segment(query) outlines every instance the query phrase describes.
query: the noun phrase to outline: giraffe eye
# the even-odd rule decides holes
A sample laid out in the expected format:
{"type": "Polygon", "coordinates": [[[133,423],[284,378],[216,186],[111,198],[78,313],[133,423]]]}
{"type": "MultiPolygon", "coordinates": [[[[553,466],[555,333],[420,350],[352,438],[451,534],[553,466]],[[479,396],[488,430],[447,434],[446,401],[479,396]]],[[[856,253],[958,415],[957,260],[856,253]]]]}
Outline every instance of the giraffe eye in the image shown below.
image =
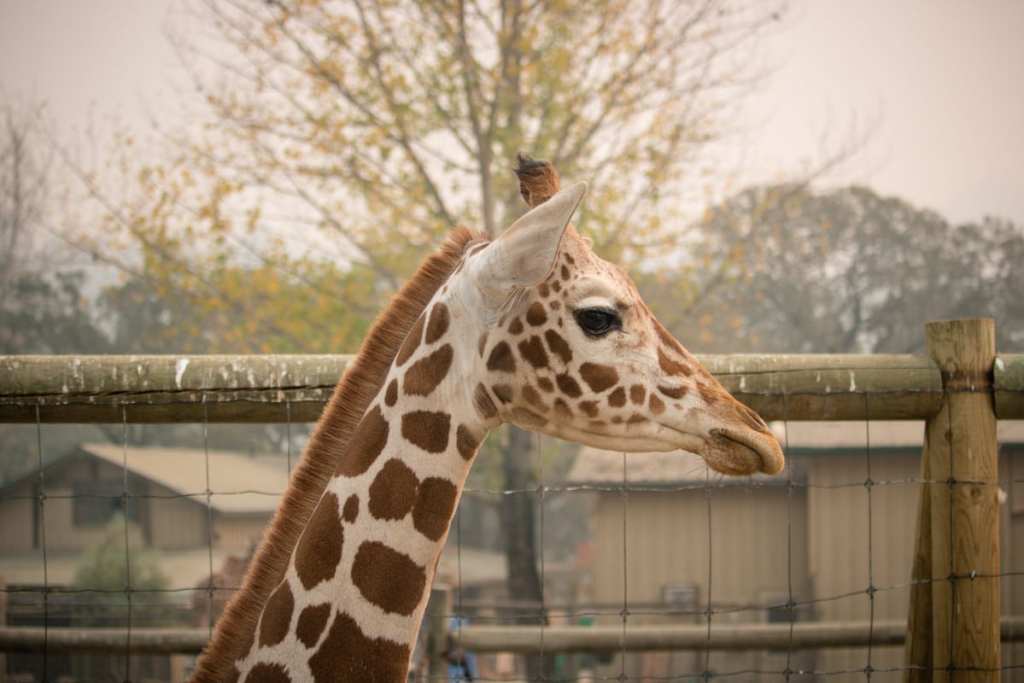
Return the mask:
{"type": "Polygon", "coordinates": [[[587,308],[576,310],[574,315],[577,323],[588,337],[601,337],[613,330],[621,329],[622,323],[618,313],[613,310],[605,308],[587,308]]]}

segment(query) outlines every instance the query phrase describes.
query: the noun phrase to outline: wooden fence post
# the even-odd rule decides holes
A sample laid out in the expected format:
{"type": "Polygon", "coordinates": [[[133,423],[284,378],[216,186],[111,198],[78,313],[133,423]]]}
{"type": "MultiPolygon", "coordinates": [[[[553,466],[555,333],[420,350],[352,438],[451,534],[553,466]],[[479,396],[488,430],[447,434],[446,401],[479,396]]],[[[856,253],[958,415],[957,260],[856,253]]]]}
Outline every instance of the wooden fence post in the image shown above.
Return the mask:
{"type": "MultiPolygon", "coordinates": [[[[928,568],[915,566],[931,577],[931,671],[917,681],[999,681],[1000,652],[998,467],[995,417],[992,394],[992,370],[995,357],[995,326],[990,318],[931,322],[925,326],[929,354],[942,373],[944,395],[940,411],[927,421],[923,470],[931,482],[922,491],[922,508],[928,508],[927,531],[931,549],[928,568]]],[[[921,591],[912,592],[920,601],[910,609],[916,627],[922,618],[921,591]]],[[[921,644],[907,647],[911,664],[921,663],[921,644]]]]}

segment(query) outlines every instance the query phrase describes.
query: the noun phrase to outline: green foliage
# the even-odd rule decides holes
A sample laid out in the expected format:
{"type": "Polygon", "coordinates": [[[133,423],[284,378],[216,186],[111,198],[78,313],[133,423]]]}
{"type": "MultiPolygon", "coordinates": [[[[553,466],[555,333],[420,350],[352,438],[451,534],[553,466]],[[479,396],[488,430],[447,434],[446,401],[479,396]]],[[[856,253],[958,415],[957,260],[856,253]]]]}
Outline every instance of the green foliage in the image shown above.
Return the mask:
{"type": "MultiPolygon", "coordinates": [[[[135,523],[129,523],[126,531],[124,514],[116,514],[108,522],[99,541],[83,553],[76,567],[71,587],[85,591],[76,596],[73,627],[183,626],[180,612],[175,611],[163,591],[170,583],[160,569],[160,559],[156,552],[144,546],[141,533],[135,523]]],[[[72,655],[72,674],[79,680],[127,680],[134,675],[146,677],[146,670],[159,671],[167,662],[160,658],[134,657],[130,673],[125,670],[126,662],[122,657],[86,655],[72,655]]]]}
{"type": "Polygon", "coordinates": [[[64,271],[48,276],[33,272],[20,272],[0,286],[0,354],[30,353],[101,353],[109,350],[109,343],[94,321],[94,313],[82,291],[84,275],[77,271],[64,271]]]}
{"type": "Polygon", "coordinates": [[[590,180],[592,191],[578,222],[603,254],[620,261],[634,261],[681,230],[677,212],[679,193],[704,181],[699,151],[719,135],[723,93],[745,82],[736,65],[754,47],[757,32],[777,17],[776,8],[757,3],[599,0],[591,3],[477,3],[450,5],[425,2],[355,4],[310,0],[299,3],[201,3],[216,37],[191,52],[207,115],[203,124],[176,138],[168,155],[140,166],[135,141],[124,137],[107,167],[82,179],[105,213],[101,234],[76,234],[78,245],[129,275],[120,288],[106,292],[108,310],[129,312],[128,329],[142,323],[143,337],[119,330],[118,349],[129,343],[146,349],[273,352],[353,351],[372,316],[446,231],[459,222],[493,235],[523,211],[511,165],[520,150],[552,161],[566,178],[590,180]],[[201,62],[207,54],[218,54],[216,70],[201,62]]]}
{"type": "Polygon", "coordinates": [[[104,591],[103,600],[117,605],[128,600],[123,591],[129,587],[133,590],[151,590],[158,591],[167,587],[168,579],[160,570],[159,557],[155,551],[145,547],[138,527],[130,522],[126,533],[124,514],[116,514],[108,522],[99,541],[84,552],[76,567],[72,584],[74,588],[104,591]]]}

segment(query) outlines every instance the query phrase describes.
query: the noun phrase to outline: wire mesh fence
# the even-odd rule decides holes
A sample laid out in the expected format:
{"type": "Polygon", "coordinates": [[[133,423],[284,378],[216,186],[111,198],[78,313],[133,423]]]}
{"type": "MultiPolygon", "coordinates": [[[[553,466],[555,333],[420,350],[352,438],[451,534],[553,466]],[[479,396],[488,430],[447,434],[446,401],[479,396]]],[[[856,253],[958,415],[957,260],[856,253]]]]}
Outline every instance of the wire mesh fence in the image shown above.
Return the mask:
{"type": "MultiPolygon", "coordinates": [[[[702,358],[732,392],[774,422],[788,459],[781,476],[724,478],[699,465],[666,464],[664,455],[579,452],[572,470],[559,466],[563,447],[550,437],[534,436],[535,485],[510,490],[485,479],[470,481],[455,517],[414,660],[414,674],[422,679],[495,681],[877,680],[983,673],[1010,680],[1024,676],[1024,591],[1018,583],[1024,564],[1012,551],[1024,530],[1024,430],[1009,420],[1000,424],[999,470],[986,477],[965,477],[955,466],[958,423],[944,406],[953,393],[993,396],[998,418],[1024,419],[1024,356],[1000,356],[989,383],[953,386],[925,359],[909,357],[702,358]],[[528,498],[534,513],[540,600],[508,594],[497,503],[509,497],[528,498]],[[966,608],[994,581],[1002,602],[1002,656],[993,667],[956,660],[956,619],[980,619],[966,608]],[[1001,562],[995,569],[953,562],[962,548],[994,557],[983,533],[957,536],[954,497],[995,497],[1001,562]],[[921,503],[947,497],[949,524],[934,529],[947,536],[947,564],[919,569],[921,503]],[[928,627],[906,621],[913,591],[942,595],[937,586],[949,591],[959,610],[948,616],[946,639],[935,638],[931,609],[928,627]],[[943,471],[920,470],[925,425],[891,420],[929,420],[948,452],[943,471]],[[903,654],[920,630],[949,652],[922,665],[903,654]]],[[[0,421],[15,423],[7,442],[32,443],[33,467],[0,488],[4,624],[0,637],[7,680],[182,680],[228,598],[240,586],[251,539],[259,535],[302,448],[304,433],[331,389],[345,359],[284,360],[236,359],[120,359],[121,368],[137,367],[137,384],[123,368],[119,385],[69,379],[69,360],[38,359],[46,381],[27,380],[24,358],[1,367],[0,421]],[[275,425],[277,460],[222,452],[213,444],[217,427],[226,422],[275,425]],[[109,443],[77,445],[65,459],[49,452],[48,437],[65,422],[103,422],[109,443]],[[178,416],[199,426],[190,448],[142,448],[138,424],[173,423],[178,416]],[[89,553],[106,574],[82,576],[83,557],[89,553]],[[154,563],[163,569],[163,582],[149,575],[154,563]],[[221,374],[203,375],[204,362],[221,374]]]]}

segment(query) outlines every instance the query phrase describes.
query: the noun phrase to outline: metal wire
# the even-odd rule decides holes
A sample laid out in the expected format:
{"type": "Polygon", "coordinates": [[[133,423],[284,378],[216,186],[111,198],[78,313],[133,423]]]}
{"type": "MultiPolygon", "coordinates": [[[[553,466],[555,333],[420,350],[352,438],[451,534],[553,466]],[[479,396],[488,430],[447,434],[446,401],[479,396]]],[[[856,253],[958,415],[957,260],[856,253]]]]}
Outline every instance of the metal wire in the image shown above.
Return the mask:
{"type": "Polygon", "coordinates": [[[628,624],[628,619],[630,612],[628,598],[628,503],[629,486],[627,454],[622,452],[622,485],[621,490],[622,512],[622,544],[623,550],[622,565],[623,581],[621,619],[622,627],[621,654],[621,668],[618,680],[627,681],[626,666],[627,657],[626,642],[626,636],[628,624]]]}
{"type": "Polygon", "coordinates": [[[125,594],[127,602],[127,631],[125,645],[125,681],[131,681],[131,639],[133,602],[132,597],[131,551],[129,522],[129,501],[128,480],[129,476],[128,461],[128,436],[127,407],[122,407],[122,461],[123,466],[122,495],[122,512],[124,531],[125,557],[125,594]]]}
{"type": "Polygon", "coordinates": [[[48,572],[48,566],[45,505],[46,501],[45,472],[40,415],[40,408],[37,404],[35,411],[36,440],[38,464],[38,496],[40,537],[42,550],[43,568],[43,587],[42,591],[44,628],[43,663],[42,671],[44,680],[48,680],[48,663],[49,659],[48,644],[48,631],[50,619],[49,608],[49,600],[50,590],[48,572]]]}
{"type": "MultiPolygon", "coordinates": [[[[874,630],[875,610],[874,568],[873,555],[873,521],[872,490],[873,486],[871,464],[871,448],[870,419],[864,419],[865,435],[865,455],[866,475],[865,486],[867,498],[867,549],[868,581],[867,594],[869,601],[869,637],[866,652],[865,677],[870,682],[873,673],[872,660],[872,646],[874,630]]],[[[864,397],[866,417],[870,415],[869,404],[869,396],[865,392],[864,397]]]]}
{"type": "Polygon", "coordinates": [[[707,485],[710,481],[710,469],[705,463],[704,467],[705,475],[705,482],[704,497],[706,502],[708,575],[707,576],[707,606],[705,611],[707,624],[706,639],[708,647],[705,653],[704,668],[701,675],[706,680],[711,679],[711,657],[712,651],[710,647],[712,640],[712,592],[713,570],[713,541],[711,489],[707,485]]]}
{"type": "Polygon", "coordinates": [[[207,525],[208,571],[207,599],[208,609],[208,632],[211,639],[215,620],[214,613],[214,583],[215,579],[213,561],[213,519],[212,492],[210,484],[209,437],[208,407],[205,392],[202,399],[203,411],[202,434],[204,457],[205,474],[207,525]]]}
{"type": "Polygon", "coordinates": [[[545,655],[545,644],[544,639],[547,622],[547,614],[545,597],[546,579],[544,530],[545,526],[545,473],[542,437],[541,433],[534,433],[536,445],[536,456],[538,460],[538,522],[539,526],[538,533],[540,600],[540,608],[538,616],[540,631],[540,646],[539,661],[540,681],[547,681],[547,661],[545,655]]]}
{"type": "Polygon", "coordinates": [[[787,464],[786,540],[787,544],[787,591],[786,612],[789,625],[788,644],[786,652],[786,659],[783,678],[786,682],[790,681],[792,674],[792,662],[794,631],[796,616],[794,605],[793,583],[792,579],[793,569],[792,546],[792,509],[793,487],[793,474],[794,468],[789,460],[790,447],[789,440],[788,397],[784,391],[783,396],[784,432],[784,454],[787,464]]]}
{"type": "MultiPolygon", "coordinates": [[[[956,479],[952,456],[952,422],[948,409],[946,417],[951,469],[946,477],[933,471],[930,478],[918,477],[875,479],[869,392],[864,392],[864,481],[826,482],[799,480],[790,441],[789,395],[783,394],[785,450],[789,464],[785,481],[715,480],[707,469],[703,481],[662,485],[645,482],[630,483],[628,455],[622,453],[622,481],[620,485],[597,483],[567,484],[548,482],[541,439],[536,440],[540,485],[523,489],[468,489],[464,491],[493,496],[538,495],[540,552],[541,598],[539,605],[523,605],[522,609],[536,610],[540,621],[542,663],[548,647],[544,634],[549,618],[609,617],[617,615],[621,623],[620,663],[617,673],[598,673],[588,680],[681,681],[691,679],[743,679],[753,676],[777,676],[787,681],[796,676],[827,677],[858,674],[869,680],[882,674],[908,671],[908,666],[877,666],[875,636],[878,596],[926,583],[947,582],[957,605],[958,593],[968,589],[962,582],[980,578],[1007,579],[1024,575],[1020,570],[986,574],[974,570],[955,573],[951,554],[946,572],[934,571],[931,578],[881,585],[877,583],[874,548],[875,488],[945,485],[950,503],[950,548],[956,547],[951,505],[957,485],[999,486],[989,482],[956,479]],[[702,606],[690,609],[652,603],[630,603],[629,578],[630,553],[629,520],[630,495],[656,492],[681,495],[698,491],[704,495],[707,519],[707,593],[702,606]],[[552,496],[616,492],[622,504],[622,606],[551,603],[546,596],[545,509],[552,496]],[[786,487],[786,599],[736,603],[716,601],[713,589],[714,569],[713,499],[717,492],[738,487],[752,492],[786,487]],[[858,487],[865,490],[867,525],[867,586],[811,597],[797,594],[794,583],[794,507],[798,493],[839,491],[858,487]],[[863,667],[799,668],[793,658],[799,644],[794,640],[794,626],[801,611],[858,597],[867,596],[869,634],[863,667]],[[627,638],[630,616],[701,617],[706,623],[706,646],[701,670],[652,675],[641,673],[629,676],[627,638]],[[750,614],[756,618],[772,610],[784,610],[789,624],[789,639],[784,668],[739,666],[726,671],[731,658],[723,657],[718,671],[712,667],[711,654],[715,647],[713,622],[732,615],[750,614]]],[[[127,627],[124,656],[126,681],[132,679],[133,629],[137,629],[135,605],[143,605],[142,596],[206,591],[209,628],[214,624],[213,496],[248,495],[279,496],[277,491],[234,490],[214,491],[210,481],[209,404],[205,391],[200,398],[203,412],[202,433],[206,482],[205,491],[161,494],[130,491],[128,409],[133,403],[130,397],[121,405],[122,451],[122,490],[119,496],[85,493],[47,494],[41,408],[60,409],[41,400],[34,405],[38,494],[0,494],[0,500],[31,499],[39,511],[39,534],[43,564],[43,587],[7,586],[2,591],[9,596],[36,594],[41,595],[44,636],[43,673],[48,676],[49,649],[47,635],[53,611],[53,596],[61,596],[61,608],[76,607],[75,596],[123,595],[127,604],[127,627]],[[80,498],[121,501],[126,559],[124,589],[72,588],[50,585],[46,525],[47,500],[71,500],[80,498]],[[210,579],[204,587],[137,588],[133,585],[129,520],[138,499],[179,499],[205,499],[207,510],[207,559],[210,579]]],[[[461,517],[456,520],[457,572],[456,628],[460,628],[472,601],[464,600],[462,557],[463,535],[461,517]]],[[[290,472],[292,461],[292,424],[291,399],[285,399],[286,456],[290,472]]],[[[949,639],[949,671],[980,671],[974,667],[959,666],[953,659],[956,611],[951,615],[949,639]]],[[[542,667],[539,681],[581,681],[577,675],[559,675],[542,667]]],[[[475,623],[503,623],[507,618],[500,609],[495,616],[474,613],[475,623]]],[[[1009,672],[1024,668],[1012,663],[984,671],[1009,672]]],[[[477,677],[477,680],[512,680],[499,677],[477,677]]],[[[236,586],[217,586],[218,590],[235,591],[236,586]]],[[[1011,476],[1010,483],[1024,482],[1011,476]]],[[[516,610],[507,606],[505,614],[516,610]]]]}

